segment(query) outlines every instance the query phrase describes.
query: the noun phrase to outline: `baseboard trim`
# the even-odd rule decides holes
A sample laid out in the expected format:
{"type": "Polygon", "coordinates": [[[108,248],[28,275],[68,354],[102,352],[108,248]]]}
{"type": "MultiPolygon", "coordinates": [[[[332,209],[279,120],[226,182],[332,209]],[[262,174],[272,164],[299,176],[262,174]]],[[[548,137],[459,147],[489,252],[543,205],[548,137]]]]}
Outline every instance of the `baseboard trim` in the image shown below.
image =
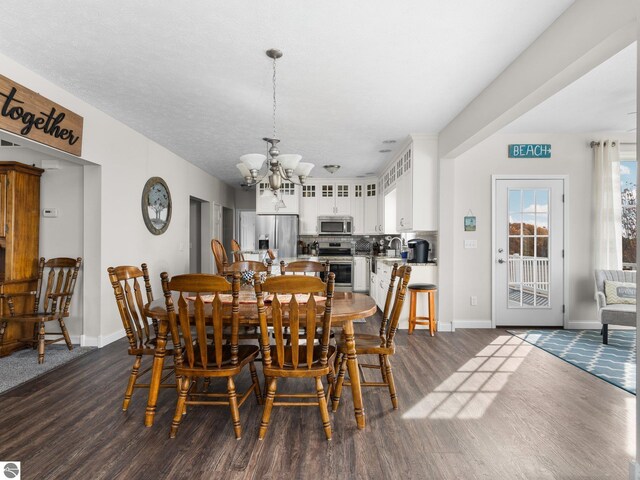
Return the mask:
{"type": "Polygon", "coordinates": [[[466,328],[473,329],[473,328],[480,329],[488,329],[492,328],[491,320],[481,319],[476,320],[468,319],[463,320],[454,320],[453,323],[454,329],[462,328],[466,328]]]}
{"type": "Polygon", "coordinates": [[[602,328],[602,324],[598,321],[568,321],[565,327],[567,329],[596,329],[600,330],[602,328]]]}
{"type": "Polygon", "coordinates": [[[125,333],[121,331],[117,331],[111,334],[103,336],[94,336],[82,335],[74,337],[71,337],[73,343],[80,343],[81,346],[94,347],[101,348],[122,338],[125,336],[125,333]],[[77,341],[75,340],[77,337],[77,341]]]}
{"type": "Polygon", "coordinates": [[[98,339],[98,347],[101,348],[110,344],[124,337],[125,336],[125,332],[119,330],[117,331],[112,333],[108,335],[100,336],[98,339]]]}

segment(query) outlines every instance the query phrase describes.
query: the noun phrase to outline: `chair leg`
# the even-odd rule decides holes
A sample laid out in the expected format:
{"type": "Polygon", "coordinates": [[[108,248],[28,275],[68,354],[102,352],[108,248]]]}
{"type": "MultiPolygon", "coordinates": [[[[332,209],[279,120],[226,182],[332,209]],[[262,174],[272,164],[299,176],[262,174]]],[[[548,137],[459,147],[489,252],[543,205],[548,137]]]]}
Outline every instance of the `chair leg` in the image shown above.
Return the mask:
{"type": "Polygon", "coordinates": [[[257,402],[259,405],[263,405],[263,398],[254,362],[250,362],[249,367],[252,380],[253,387],[257,402]]]}
{"type": "Polygon", "coordinates": [[[38,348],[39,335],[40,325],[37,321],[33,327],[33,336],[32,349],[35,350],[38,348]]]}
{"type": "Polygon", "coordinates": [[[429,313],[429,324],[430,336],[433,337],[437,329],[437,324],[435,308],[435,293],[436,292],[432,291],[428,293],[429,313]]]}
{"type": "Polygon", "coordinates": [[[276,384],[277,378],[273,377],[269,377],[266,399],[259,431],[259,438],[260,440],[264,439],[269,424],[271,412],[273,406],[275,395],[277,385],[276,384]]]}
{"type": "Polygon", "coordinates": [[[332,397],[332,410],[333,412],[337,411],[340,399],[345,375],[347,367],[347,359],[344,354],[341,363],[339,367],[338,377],[334,389],[334,393],[332,397]]]}
{"type": "Polygon", "coordinates": [[[234,431],[237,440],[241,439],[242,430],[241,428],[239,410],[236,391],[235,384],[232,377],[228,377],[227,387],[228,391],[229,401],[234,431]]]}
{"type": "Polygon", "coordinates": [[[334,368],[331,368],[327,376],[328,387],[325,396],[326,402],[329,402],[329,398],[330,399],[332,394],[335,387],[335,381],[336,381],[334,368]]]}
{"type": "Polygon", "coordinates": [[[384,383],[387,383],[386,366],[384,360],[384,355],[378,355],[379,357],[379,362],[381,373],[382,379],[384,383]]]}
{"type": "Polygon", "coordinates": [[[321,377],[316,377],[316,387],[319,405],[320,412],[322,420],[323,426],[327,440],[331,440],[332,436],[331,427],[328,410],[327,403],[325,396],[324,388],[322,382],[321,377]]]}
{"type": "Polygon", "coordinates": [[[137,355],[133,365],[125,393],[122,410],[127,411],[133,392],[135,383],[136,383],[138,375],[142,360],[142,355],[137,355]]]}
{"type": "Polygon", "coordinates": [[[44,322],[40,322],[39,326],[38,345],[38,364],[44,363],[45,340],[45,326],[44,322]]]}
{"type": "Polygon", "coordinates": [[[180,388],[173,420],[171,425],[170,434],[170,438],[175,438],[177,431],[183,416],[185,409],[187,393],[190,385],[190,378],[183,376],[178,381],[180,388]]]}
{"type": "Polygon", "coordinates": [[[603,340],[603,344],[608,344],[608,324],[603,324],[602,331],[603,340]]]}
{"type": "Polygon", "coordinates": [[[60,327],[67,346],[69,350],[73,350],[73,346],[66,326],[63,319],[60,319],[59,322],[60,327]]]}
{"type": "Polygon", "coordinates": [[[384,359],[386,367],[386,374],[388,382],[388,386],[393,407],[394,411],[398,409],[398,403],[395,385],[390,362],[388,356],[384,354],[384,359]]]}
{"type": "Polygon", "coordinates": [[[411,289],[410,294],[410,300],[409,323],[409,329],[408,334],[411,335],[415,329],[416,313],[416,296],[417,292],[411,289]]]}

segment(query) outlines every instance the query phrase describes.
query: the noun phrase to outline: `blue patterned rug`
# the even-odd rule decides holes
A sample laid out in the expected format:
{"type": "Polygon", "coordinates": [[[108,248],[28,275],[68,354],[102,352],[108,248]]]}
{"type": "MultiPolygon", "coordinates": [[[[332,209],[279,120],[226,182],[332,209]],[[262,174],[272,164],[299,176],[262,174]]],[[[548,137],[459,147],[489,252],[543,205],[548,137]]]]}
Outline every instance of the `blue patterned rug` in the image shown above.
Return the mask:
{"type": "Polygon", "coordinates": [[[513,335],[526,341],[606,381],[636,395],[636,330],[613,330],[609,329],[609,345],[603,345],[601,336],[597,330],[544,330],[508,331],[513,335]]]}

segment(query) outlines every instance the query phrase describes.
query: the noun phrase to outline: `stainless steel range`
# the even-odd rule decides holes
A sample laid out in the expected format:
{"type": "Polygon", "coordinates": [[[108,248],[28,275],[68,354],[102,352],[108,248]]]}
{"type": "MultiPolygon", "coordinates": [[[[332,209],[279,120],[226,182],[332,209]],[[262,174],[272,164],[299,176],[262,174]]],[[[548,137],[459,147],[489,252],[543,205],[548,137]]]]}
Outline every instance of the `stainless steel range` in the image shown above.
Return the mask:
{"type": "Polygon", "coordinates": [[[353,246],[351,242],[318,242],[319,250],[318,255],[320,261],[329,261],[330,265],[330,271],[335,274],[335,291],[352,291],[353,287],[353,246]]]}

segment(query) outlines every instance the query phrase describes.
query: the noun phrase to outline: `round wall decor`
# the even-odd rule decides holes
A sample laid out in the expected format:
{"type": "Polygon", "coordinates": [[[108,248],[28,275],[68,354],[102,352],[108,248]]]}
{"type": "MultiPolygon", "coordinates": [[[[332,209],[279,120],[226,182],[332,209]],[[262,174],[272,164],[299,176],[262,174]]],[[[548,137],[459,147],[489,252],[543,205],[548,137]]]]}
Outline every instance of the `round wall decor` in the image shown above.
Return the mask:
{"type": "Polygon", "coordinates": [[[151,177],[146,183],[143,190],[141,202],[143,219],[149,231],[155,235],[160,235],[166,231],[171,220],[172,206],[171,196],[166,182],[161,177],[151,177]]]}

